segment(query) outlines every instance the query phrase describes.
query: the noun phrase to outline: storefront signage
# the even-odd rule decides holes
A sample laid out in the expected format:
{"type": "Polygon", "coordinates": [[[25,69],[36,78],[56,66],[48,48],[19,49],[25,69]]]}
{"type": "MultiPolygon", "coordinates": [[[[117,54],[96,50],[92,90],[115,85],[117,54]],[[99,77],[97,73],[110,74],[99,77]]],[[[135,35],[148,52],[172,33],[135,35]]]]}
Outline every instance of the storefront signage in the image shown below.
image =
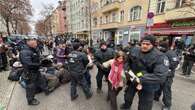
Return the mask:
{"type": "Polygon", "coordinates": [[[172,27],[184,27],[195,26],[195,20],[191,20],[193,21],[175,21],[172,23],[172,27]]]}
{"type": "Polygon", "coordinates": [[[124,34],[128,34],[129,32],[128,31],[124,31],[123,35],[124,34]]]}

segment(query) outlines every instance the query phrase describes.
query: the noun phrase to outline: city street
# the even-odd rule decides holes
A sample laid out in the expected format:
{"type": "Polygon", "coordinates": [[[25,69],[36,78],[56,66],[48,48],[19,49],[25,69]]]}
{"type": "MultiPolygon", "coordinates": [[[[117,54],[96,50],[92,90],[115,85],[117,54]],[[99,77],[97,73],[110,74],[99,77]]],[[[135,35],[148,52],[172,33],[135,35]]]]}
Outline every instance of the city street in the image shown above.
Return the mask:
{"type": "MultiPolygon", "coordinates": [[[[83,93],[79,87],[78,86],[78,90],[79,96],[77,100],[73,101],[70,100],[70,93],[69,84],[63,85],[60,87],[55,91],[48,96],[47,96],[43,93],[36,95],[37,99],[41,102],[41,104],[37,106],[28,106],[26,101],[24,89],[17,83],[8,81],[6,78],[8,72],[4,73],[0,73],[1,88],[0,95],[1,98],[0,103],[7,107],[7,110],[109,110],[109,104],[106,100],[106,92],[107,90],[106,83],[104,83],[104,90],[103,88],[104,93],[102,94],[97,94],[95,90],[96,90],[95,76],[97,72],[97,69],[93,69],[92,73],[91,71],[93,85],[92,87],[94,94],[92,98],[88,100],[86,100],[83,93]]],[[[190,106],[195,100],[194,101],[195,95],[195,90],[194,86],[195,82],[195,75],[193,74],[191,78],[186,78],[180,75],[179,76],[180,72],[177,72],[177,74],[174,81],[173,88],[173,105],[172,110],[190,110],[190,106]]],[[[161,102],[154,102],[153,110],[160,110],[161,105],[162,107],[161,102]]],[[[118,104],[124,103],[123,102],[123,96],[124,92],[122,91],[118,97],[118,104]]],[[[136,95],[132,109],[132,110],[136,110],[137,108],[137,97],[136,95]]]]}
{"type": "MultiPolygon", "coordinates": [[[[156,88],[156,83],[163,82],[165,77],[165,72],[176,70],[172,88],[172,103],[171,110],[191,110],[191,106],[195,101],[195,0],[0,0],[0,110],[111,110],[110,103],[107,99],[108,86],[106,81],[103,81],[103,93],[97,94],[96,76],[98,72],[97,66],[90,71],[92,84],[91,87],[93,94],[92,98],[87,100],[80,85],[76,88],[79,96],[76,100],[71,101],[71,92],[73,100],[76,96],[74,90],[75,84],[79,82],[84,86],[85,93],[90,92],[85,81],[89,79],[89,75],[84,79],[82,75],[87,68],[91,68],[91,64],[95,63],[104,75],[109,70],[109,88],[114,87],[124,87],[118,96],[118,90],[111,90],[111,94],[108,98],[117,96],[118,110],[120,110],[120,105],[124,103],[124,97],[125,85],[122,81],[125,79],[129,79],[127,74],[126,62],[130,63],[129,68],[136,74],[128,72],[133,80],[132,82],[138,84],[138,89],[143,86],[145,91],[141,91],[141,104],[146,106],[140,108],[145,110],[148,106],[151,110],[151,91],[156,88]],[[72,76],[77,77],[72,79],[72,89],[70,83],[62,85],[59,84],[71,79],[63,69],[66,65],[72,76]],[[28,103],[27,102],[25,89],[17,82],[8,80],[8,75],[10,80],[22,80],[27,89],[28,103]],[[39,88],[47,93],[37,93],[34,100],[34,92],[39,88]],[[45,79],[38,73],[44,74],[45,79]],[[46,94],[53,91],[50,95],[46,94]],[[190,72],[191,66],[193,71],[190,72]],[[36,106],[28,106],[30,105],[38,105],[36,106]],[[179,65],[177,65],[179,59],[179,65]]],[[[170,104],[163,105],[162,96],[159,102],[154,101],[152,110],[162,110],[162,107],[169,110],[170,104]]],[[[166,84],[163,89],[166,93],[166,98],[170,96],[170,84],[173,81],[168,79],[166,84]]],[[[138,110],[138,96],[136,93],[132,106],[130,110],[138,110]]],[[[99,73],[97,77],[99,90],[101,86],[100,82],[102,75],[99,73]]],[[[112,103],[112,109],[117,105],[112,103]]]]}

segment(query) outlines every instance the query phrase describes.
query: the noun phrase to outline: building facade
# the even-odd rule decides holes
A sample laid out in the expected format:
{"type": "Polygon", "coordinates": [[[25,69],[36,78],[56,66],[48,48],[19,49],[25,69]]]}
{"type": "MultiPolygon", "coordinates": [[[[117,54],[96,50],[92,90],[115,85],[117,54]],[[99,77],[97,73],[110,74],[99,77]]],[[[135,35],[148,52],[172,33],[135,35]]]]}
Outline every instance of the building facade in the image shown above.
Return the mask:
{"type": "Polygon", "coordinates": [[[82,39],[88,39],[89,33],[89,24],[90,26],[89,17],[89,0],[69,0],[67,3],[67,13],[68,19],[67,17],[68,23],[68,29],[70,29],[72,33],[73,33],[75,37],[78,37],[82,39]]]}
{"type": "Polygon", "coordinates": [[[106,41],[112,41],[114,40],[116,44],[120,44],[127,45],[128,43],[129,42],[134,40],[139,41],[144,35],[144,33],[146,25],[146,21],[148,9],[148,4],[149,0],[93,0],[92,3],[92,7],[96,7],[93,10],[92,27],[93,25],[93,39],[99,40],[102,39],[106,41]]]}
{"type": "Polygon", "coordinates": [[[7,29],[5,25],[5,23],[1,16],[0,17],[0,36],[2,36],[6,34],[7,33],[7,29]]]}
{"type": "Polygon", "coordinates": [[[63,33],[67,32],[67,28],[64,26],[66,26],[65,21],[65,17],[64,8],[62,2],[60,2],[58,6],[53,12],[51,16],[52,31],[53,34],[56,35],[65,34],[63,33]]]}
{"type": "Polygon", "coordinates": [[[188,39],[192,39],[194,37],[195,29],[195,0],[151,0],[150,8],[149,11],[153,13],[155,15],[153,19],[154,21],[154,25],[149,29],[151,30],[147,30],[147,33],[154,34],[155,36],[159,36],[159,38],[167,37],[169,40],[171,45],[171,43],[176,38],[181,37],[187,40],[184,41],[190,41],[188,42],[185,43],[190,43],[192,40],[191,41],[188,39]]]}

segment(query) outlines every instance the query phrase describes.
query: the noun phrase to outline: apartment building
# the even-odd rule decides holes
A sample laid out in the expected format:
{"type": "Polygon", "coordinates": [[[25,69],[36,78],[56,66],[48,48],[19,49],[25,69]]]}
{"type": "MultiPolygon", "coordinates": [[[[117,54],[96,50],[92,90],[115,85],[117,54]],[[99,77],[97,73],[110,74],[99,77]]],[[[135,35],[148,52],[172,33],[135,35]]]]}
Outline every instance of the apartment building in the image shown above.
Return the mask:
{"type": "Polygon", "coordinates": [[[1,17],[0,15],[0,36],[2,36],[7,33],[7,30],[5,29],[7,29],[5,25],[5,23],[1,17]]]}
{"type": "Polygon", "coordinates": [[[68,16],[68,28],[70,28],[72,33],[76,36],[74,37],[78,37],[82,39],[88,39],[89,33],[89,24],[90,26],[89,17],[90,17],[89,14],[89,0],[69,0],[67,4],[67,8],[69,8],[68,11],[69,11],[68,16]]]}
{"type": "Polygon", "coordinates": [[[126,45],[131,41],[135,40],[139,41],[144,35],[145,31],[148,8],[149,0],[92,0],[92,8],[93,6],[92,15],[93,37],[93,41],[96,40],[104,39],[105,41],[109,41],[114,40],[116,44],[121,44],[126,45]]]}
{"type": "Polygon", "coordinates": [[[149,33],[153,34],[156,36],[160,36],[160,38],[167,37],[169,38],[170,43],[172,42],[175,37],[181,37],[187,40],[184,41],[190,41],[190,39],[192,39],[195,34],[195,0],[151,0],[149,11],[154,13],[154,24],[151,28],[151,31],[149,32],[149,30],[146,30],[146,33],[149,33]]]}

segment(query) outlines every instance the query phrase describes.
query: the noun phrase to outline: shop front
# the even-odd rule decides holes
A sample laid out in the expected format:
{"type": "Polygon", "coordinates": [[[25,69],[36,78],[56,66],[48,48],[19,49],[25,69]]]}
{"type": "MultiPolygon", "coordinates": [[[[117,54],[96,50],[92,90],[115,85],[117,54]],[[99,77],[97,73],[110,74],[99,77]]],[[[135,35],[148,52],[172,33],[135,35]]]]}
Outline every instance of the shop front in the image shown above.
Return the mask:
{"type": "Polygon", "coordinates": [[[118,44],[122,44],[124,46],[128,45],[129,37],[129,28],[127,27],[123,27],[125,28],[119,28],[117,31],[115,38],[115,43],[118,44]]]}
{"type": "Polygon", "coordinates": [[[183,39],[186,45],[190,45],[192,43],[192,39],[195,33],[195,18],[190,18],[186,19],[182,19],[170,20],[165,21],[167,22],[161,23],[155,23],[149,30],[148,28],[145,34],[151,34],[155,36],[159,39],[166,38],[169,40],[170,44],[170,46],[177,37],[177,39],[179,38],[183,39]]]}
{"type": "Polygon", "coordinates": [[[88,40],[89,32],[85,31],[81,32],[77,32],[76,34],[76,38],[78,38],[82,40],[88,40]]]}
{"type": "Polygon", "coordinates": [[[142,25],[140,26],[130,26],[129,29],[129,40],[128,41],[130,42],[135,41],[139,41],[144,37],[145,27],[146,26],[142,25]]]}

